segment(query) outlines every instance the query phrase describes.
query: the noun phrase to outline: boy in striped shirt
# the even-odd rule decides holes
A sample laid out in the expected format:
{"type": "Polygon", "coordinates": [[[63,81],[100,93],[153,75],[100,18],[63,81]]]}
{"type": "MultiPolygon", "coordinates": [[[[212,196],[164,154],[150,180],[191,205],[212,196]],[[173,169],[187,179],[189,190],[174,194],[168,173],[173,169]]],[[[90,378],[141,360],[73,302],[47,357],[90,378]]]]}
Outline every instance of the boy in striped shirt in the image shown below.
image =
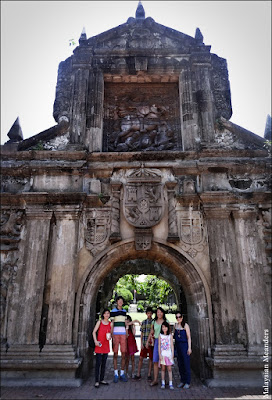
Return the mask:
{"type": "Polygon", "coordinates": [[[127,377],[124,371],[125,367],[126,354],[127,348],[126,325],[126,310],[122,308],[124,303],[124,300],[122,296],[118,296],[116,300],[117,304],[117,308],[115,308],[111,311],[110,316],[113,323],[111,325],[111,331],[113,351],[114,355],[113,359],[114,367],[114,383],[118,383],[118,376],[117,361],[119,345],[120,343],[121,359],[121,363],[120,380],[124,382],[128,381],[127,377]]]}

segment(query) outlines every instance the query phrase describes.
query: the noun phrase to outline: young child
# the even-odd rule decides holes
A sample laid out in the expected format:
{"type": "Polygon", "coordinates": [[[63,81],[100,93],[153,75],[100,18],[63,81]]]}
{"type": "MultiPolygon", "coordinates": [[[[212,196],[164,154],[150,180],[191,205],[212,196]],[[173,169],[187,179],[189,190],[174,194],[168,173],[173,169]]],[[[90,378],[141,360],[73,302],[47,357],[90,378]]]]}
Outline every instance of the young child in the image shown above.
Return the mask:
{"type": "Polygon", "coordinates": [[[149,341],[148,338],[151,331],[153,311],[151,307],[147,307],[146,311],[147,319],[146,319],[142,322],[141,329],[141,349],[138,367],[138,372],[136,377],[134,377],[138,380],[142,379],[141,378],[141,370],[143,362],[143,359],[149,357],[148,372],[148,381],[152,381],[151,373],[152,367],[153,356],[154,342],[154,338],[151,336],[149,341]]]}
{"type": "Polygon", "coordinates": [[[127,345],[126,362],[125,367],[126,365],[126,374],[128,375],[129,362],[131,359],[132,371],[132,379],[135,379],[135,373],[134,375],[135,365],[135,359],[134,354],[138,352],[137,344],[135,339],[136,329],[134,324],[137,320],[132,321],[130,315],[127,315],[127,322],[128,322],[126,326],[127,338],[127,345]]]}
{"type": "Polygon", "coordinates": [[[162,382],[161,389],[165,389],[165,366],[167,366],[168,373],[169,379],[169,387],[172,391],[174,389],[172,381],[172,365],[174,364],[173,360],[174,354],[173,337],[170,332],[170,326],[168,322],[164,321],[161,325],[161,332],[159,336],[158,347],[160,364],[161,366],[161,376],[162,382]]]}

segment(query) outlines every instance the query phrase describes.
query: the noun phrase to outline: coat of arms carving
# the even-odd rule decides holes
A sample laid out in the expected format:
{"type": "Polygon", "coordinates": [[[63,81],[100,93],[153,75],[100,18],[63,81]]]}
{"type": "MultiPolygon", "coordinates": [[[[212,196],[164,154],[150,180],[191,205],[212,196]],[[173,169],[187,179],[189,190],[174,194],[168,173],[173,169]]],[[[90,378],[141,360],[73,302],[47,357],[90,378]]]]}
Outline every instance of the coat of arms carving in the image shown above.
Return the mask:
{"type": "Polygon", "coordinates": [[[123,209],[125,217],[128,223],[138,228],[149,228],[159,223],[163,215],[163,188],[160,175],[152,170],[142,168],[131,173],[127,179],[127,183],[124,187],[124,194],[123,209]]]}
{"type": "Polygon", "coordinates": [[[94,256],[103,249],[109,236],[110,230],[110,211],[100,210],[93,210],[87,217],[85,235],[86,248],[90,250],[94,256]]]}
{"type": "Polygon", "coordinates": [[[205,236],[205,232],[203,224],[203,218],[201,212],[197,211],[188,210],[188,212],[183,211],[179,213],[179,222],[178,226],[179,230],[180,244],[184,251],[186,251],[192,258],[196,257],[197,253],[203,250],[204,246],[205,236]]]}

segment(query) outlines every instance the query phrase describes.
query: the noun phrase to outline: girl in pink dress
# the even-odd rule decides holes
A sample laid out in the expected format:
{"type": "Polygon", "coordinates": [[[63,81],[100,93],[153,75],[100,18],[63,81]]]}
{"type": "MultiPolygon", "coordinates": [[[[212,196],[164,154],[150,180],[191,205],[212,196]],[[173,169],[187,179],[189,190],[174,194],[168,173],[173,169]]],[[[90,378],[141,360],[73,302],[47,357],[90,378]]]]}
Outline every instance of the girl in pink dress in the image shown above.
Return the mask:
{"type": "Polygon", "coordinates": [[[136,341],[135,337],[136,331],[135,324],[134,326],[133,322],[140,322],[136,320],[132,321],[131,317],[127,314],[127,321],[131,324],[126,326],[127,338],[127,344],[126,365],[126,374],[128,375],[129,360],[131,359],[132,371],[132,377],[134,380],[135,376],[134,372],[135,368],[135,359],[134,354],[138,352],[137,344],[136,341]]]}
{"type": "Polygon", "coordinates": [[[159,336],[158,347],[159,353],[159,357],[161,368],[161,376],[162,382],[161,389],[165,389],[165,367],[167,367],[169,379],[169,388],[173,390],[174,389],[172,381],[172,366],[174,363],[173,359],[174,355],[173,337],[170,331],[170,327],[169,323],[165,321],[161,325],[161,332],[159,336]]]}

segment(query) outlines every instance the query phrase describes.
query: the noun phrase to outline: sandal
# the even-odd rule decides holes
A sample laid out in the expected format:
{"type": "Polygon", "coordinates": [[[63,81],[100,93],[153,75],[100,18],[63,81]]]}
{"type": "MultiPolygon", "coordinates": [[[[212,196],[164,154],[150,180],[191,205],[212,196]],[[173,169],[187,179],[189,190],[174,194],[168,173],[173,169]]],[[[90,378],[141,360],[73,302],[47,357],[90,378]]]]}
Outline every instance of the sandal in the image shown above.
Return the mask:
{"type": "Polygon", "coordinates": [[[158,385],[158,382],[154,381],[149,385],[152,387],[158,385]]]}

